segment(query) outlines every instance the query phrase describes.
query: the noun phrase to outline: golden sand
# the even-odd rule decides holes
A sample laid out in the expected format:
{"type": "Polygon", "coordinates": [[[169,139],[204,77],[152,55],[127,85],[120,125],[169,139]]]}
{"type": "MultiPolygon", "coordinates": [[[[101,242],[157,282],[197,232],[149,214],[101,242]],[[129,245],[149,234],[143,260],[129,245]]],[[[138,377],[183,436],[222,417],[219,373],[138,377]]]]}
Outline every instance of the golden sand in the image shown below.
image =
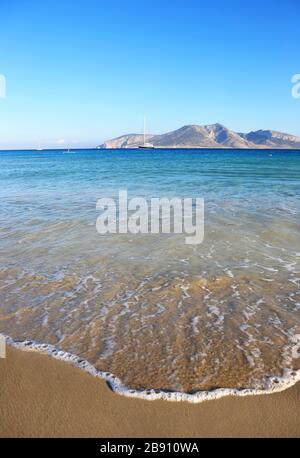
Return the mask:
{"type": "Polygon", "coordinates": [[[251,396],[243,398],[229,397],[194,405],[182,402],[152,401],[125,398],[110,391],[105,382],[90,375],[85,372],[66,363],[38,353],[23,351],[7,347],[7,359],[0,359],[0,437],[7,437],[135,437],[300,437],[300,384],[281,393],[261,396],[251,396]]]}

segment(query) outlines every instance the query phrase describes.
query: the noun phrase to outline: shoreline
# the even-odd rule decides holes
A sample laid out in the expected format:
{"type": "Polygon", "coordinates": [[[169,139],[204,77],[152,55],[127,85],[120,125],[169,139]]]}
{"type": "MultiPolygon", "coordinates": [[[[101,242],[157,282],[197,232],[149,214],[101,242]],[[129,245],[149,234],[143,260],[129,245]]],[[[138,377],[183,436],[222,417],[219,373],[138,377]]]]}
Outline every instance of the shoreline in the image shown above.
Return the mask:
{"type": "MultiPolygon", "coordinates": [[[[185,402],[197,404],[207,401],[219,399],[230,396],[234,397],[257,396],[273,394],[282,392],[292,387],[300,381],[300,369],[296,370],[286,369],[283,376],[274,376],[269,378],[268,384],[265,389],[246,388],[242,389],[236,388],[218,388],[214,390],[206,391],[200,391],[193,393],[189,393],[151,389],[136,390],[127,386],[114,374],[107,372],[98,370],[86,360],[78,356],[59,349],[51,344],[39,343],[33,340],[16,341],[10,337],[0,333],[0,336],[4,337],[7,346],[15,347],[17,350],[42,354],[55,359],[69,364],[105,382],[112,392],[125,397],[140,399],[148,401],[160,400],[172,402],[185,402]]],[[[300,344],[296,342],[298,348],[300,344]]]]}
{"type": "MultiPolygon", "coordinates": [[[[296,152],[300,152],[300,148],[277,148],[273,146],[271,147],[259,147],[255,148],[245,147],[206,147],[202,146],[184,147],[185,146],[178,147],[174,146],[166,147],[142,148],[136,147],[111,147],[101,148],[96,146],[94,147],[70,148],[70,151],[100,151],[131,150],[135,150],[152,149],[160,151],[173,150],[197,150],[202,151],[209,150],[213,150],[220,151],[218,150],[231,151],[267,151],[272,150],[276,152],[296,152]]],[[[38,152],[49,151],[64,152],[68,148],[43,148],[41,150],[34,148],[20,148],[18,149],[0,149],[0,153],[3,152],[38,152]]]]}
{"type": "Polygon", "coordinates": [[[167,402],[160,400],[149,402],[143,399],[128,399],[109,390],[104,380],[91,376],[86,372],[64,362],[35,351],[23,351],[8,345],[6,359],[0,359],[0,437],[300,437],[300,383],[282,392],[269,395],[245,396],[228,396],[221,399],[194,404],[183,402],[167,402]]]}

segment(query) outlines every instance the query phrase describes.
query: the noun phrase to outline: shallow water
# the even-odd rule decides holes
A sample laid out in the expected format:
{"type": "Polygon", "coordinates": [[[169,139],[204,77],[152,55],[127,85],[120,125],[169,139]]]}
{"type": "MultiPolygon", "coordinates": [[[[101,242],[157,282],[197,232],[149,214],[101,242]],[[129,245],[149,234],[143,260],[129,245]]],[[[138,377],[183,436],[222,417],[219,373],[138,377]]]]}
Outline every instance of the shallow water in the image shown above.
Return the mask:
{"type": "Polygon", "coordinates": [[[98,369],[116,374],[129,388],[151,388],[192,393],[196,391],[220,388],[243,388],[264,389],[271,377],[281,377],[286,369],[300,369],[298,342],[300,331],[300,235],[299,226],[300,192],[300,153],[273,151],[135,151],[79,151],[69,154],[51,151],[33,152],[0,152],[0,208],[1,212],[0,267],[0,331],[20,340],[29,339],[48,343],[86,359],[98,369]],[[95,230],[97,198],[117,195],[119,189],[128,189],[129,196],[160,197],[203,197],[205,201],[205,238],[201,245],[185,245],[183,235],[114,235],[100,236],[95,230]]]}

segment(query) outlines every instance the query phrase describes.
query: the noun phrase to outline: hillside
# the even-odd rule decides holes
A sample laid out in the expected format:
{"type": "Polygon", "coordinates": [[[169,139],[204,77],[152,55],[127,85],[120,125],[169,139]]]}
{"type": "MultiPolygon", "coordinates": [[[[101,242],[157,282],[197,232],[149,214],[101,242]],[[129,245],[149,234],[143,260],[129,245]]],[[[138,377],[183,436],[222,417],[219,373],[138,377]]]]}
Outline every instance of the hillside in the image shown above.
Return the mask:
{"type": "MultiPolygon", "coordinates": [[[[277,148],[300,149],[300,137],[295,136],[271,130],[260,130],[248,133],[238,133],[231,130],[222,125],[218,124],[206,125],[202,126],[198,125],[187,125],[173,131],[159,135],[146,135],[146,141],[151,143],[158,148],[249,148],[277,148]]],[[[99,148],[136,148],[143,143],[143,135],[139,134],[128,134],[107,141],[100,145],[99,148]]]]}

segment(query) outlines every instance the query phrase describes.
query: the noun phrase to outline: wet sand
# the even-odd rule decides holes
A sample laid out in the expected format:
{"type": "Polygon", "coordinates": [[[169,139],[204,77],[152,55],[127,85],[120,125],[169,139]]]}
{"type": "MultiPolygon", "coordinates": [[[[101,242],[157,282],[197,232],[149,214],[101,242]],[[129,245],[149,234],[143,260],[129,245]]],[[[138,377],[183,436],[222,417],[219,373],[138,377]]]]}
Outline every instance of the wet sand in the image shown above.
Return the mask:
{"type": "Polygon", "coordinates": [[[195,437],[300,437],[300,384],[281,393],[259,396],[251,396],[243,398],[229,397],[194,405],[182,402],[152,401],[125,398],[110,391],[105,382],[90,375],[66,363],[38,353],[23,351],[8,347],[6,359],[0,359],[0,437],[195,437]]]}

